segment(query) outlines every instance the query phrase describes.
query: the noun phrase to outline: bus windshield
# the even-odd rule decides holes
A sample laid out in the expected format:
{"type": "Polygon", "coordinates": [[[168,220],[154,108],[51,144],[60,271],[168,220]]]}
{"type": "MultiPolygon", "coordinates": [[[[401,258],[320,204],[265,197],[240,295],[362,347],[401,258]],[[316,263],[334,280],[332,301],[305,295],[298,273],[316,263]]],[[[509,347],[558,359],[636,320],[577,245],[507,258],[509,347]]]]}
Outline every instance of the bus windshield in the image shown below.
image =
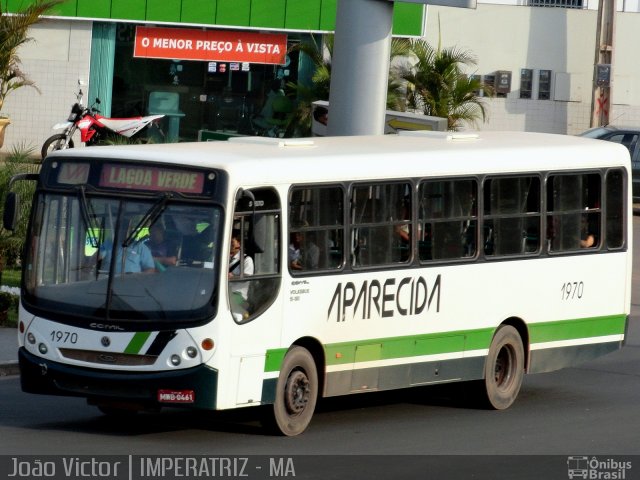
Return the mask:
{"type": "Polygon", "coordinates": [[[35,310],[46,309],[52,315],[72,323],[100,320],[140,326],[144,321],[161,321],[169,323],[192,324],[210,319],[214,313],[218,287],[215,281],[219,256],[217,247],[220,243],[221,209],[210,204],[172,200],[172,196],[162,193],[154,197],[142,199],[91,195],[80,187],[76,192],[39,194],[32,230],[32,241],[27,250],[25,276],[25,302],[35,310]]]}

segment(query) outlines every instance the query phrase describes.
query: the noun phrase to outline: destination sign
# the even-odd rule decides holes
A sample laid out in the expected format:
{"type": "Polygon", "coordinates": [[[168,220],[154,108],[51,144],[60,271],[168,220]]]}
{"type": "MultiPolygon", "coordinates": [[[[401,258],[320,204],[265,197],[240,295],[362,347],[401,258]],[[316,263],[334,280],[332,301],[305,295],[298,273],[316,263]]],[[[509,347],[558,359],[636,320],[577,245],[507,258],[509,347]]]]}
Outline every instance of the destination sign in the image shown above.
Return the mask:
{"type": "Polygon", "coordinates": [[[86,184],[89,178],[90,168],[89,164],[85,163],[65,162],[60,167],[57,180],[59,184],[72,185],[77,185],[86,184]]]}
{"type": "Polygon", "coordinates": [[[182,193],[199,194],[203,192],[205,177],[203,172],[186,171],[179,169],[168,169],[135,165],[127,165],[105,164],[102,169],[99,183],[99,187],[153,191],[170,191],[182,193]]]}

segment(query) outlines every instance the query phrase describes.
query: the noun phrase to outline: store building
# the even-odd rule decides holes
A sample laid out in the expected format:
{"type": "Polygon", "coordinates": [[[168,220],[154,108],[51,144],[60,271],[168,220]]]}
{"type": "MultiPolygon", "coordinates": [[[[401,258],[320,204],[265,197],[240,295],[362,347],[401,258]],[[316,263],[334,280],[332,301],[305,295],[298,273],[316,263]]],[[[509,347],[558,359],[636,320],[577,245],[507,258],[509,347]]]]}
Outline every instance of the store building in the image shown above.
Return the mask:
{"type": "MultiPolygon", "coordinates": [[[[37,39],[21,52],[24,69],[40,88],[40,94],[26,87],[9,96],[3,111],[11,116],[12,125],[7,129],[4,152],[16,144],[38,148],[52,132],[50,126],[65,119],[74,100],[78,79],[87,83],[85,100],[99,96],[103,115],[124,116],[149,113],[153,91],[174,94],[172,123],[179,139],[217,138],[210,132],[245,133],[249,116],[260,109],[273,78],[283,82],[309,79],[312,69],[307,59],[293,54],[269,61],[244,54],[260,54],[288,49],[294,43],[311,41],[311,35],[333,31],[337,0],[66,0],[58,15],[34,27],[32,36],[37,39]],[[170,28],[174,36],[163,36],[159,45],[168,46],[163,58],[156,52],[135,52],[136,41],[143,42],[142,29],[160,30],[170,28]],[[197,42],[208,42],[208,50],[231,49],[238,57],[191,58],[197,42]]],[[[471,51],[478,59],[478,67],[468,73],[500,86],[497,98],[487,99],[488,121],[478,126],[482,130],[512,130],[575,134],[589,128],[593,106],[594,59],[598,0],[479,0],[476,9],[451,8],[396,2],[394,13],[394,35],[423,36],[434,45],[454,46],[471,51]]],[[[637,60],[637,32],[640,28],[640,0],[618,0],[611,76],[612,96],[607,106],[612,124],[640,125],[640,64],[637,60]]],[[[22,0],[6,0],[10,10],[22,0]]],[[[164,97],[164,107],[172,103],[164,97]]]]}
{"type": "MultiPolygon", "coordinates": [[[[32,37],[36,40],[20,51],[24,69],[39,88],[40,94],[28,88],[21,89],[8,98],[4,111],[10,115],[12,123],[6,133],[5,150],[14,145],[30,146],[37,149],[52,132],[51,126],[67,118],[80,80],[84,85],[84,103],[92,103],[97,96],[101,101],[99,108],[104,116],[123,117],[153,113],[166,113],[164,129],[171,141],[209,138],[216,133],[250,133],[249,117],[260,110],[275,79],[279,85],[309,78],[313,71],[308,58],[295,52],[287,53],[292,45],[299,42],[319,42],[319,34],[334,30],[337,0],[66,0],[53,15],[34,27],[32,37]]],[[[424,32],[424,5],[398,2],[394,8],[394,35],[421,36],[424,32]]],[[[7,0],[9,12],[21,4],[21,0],[7,0]]]]}

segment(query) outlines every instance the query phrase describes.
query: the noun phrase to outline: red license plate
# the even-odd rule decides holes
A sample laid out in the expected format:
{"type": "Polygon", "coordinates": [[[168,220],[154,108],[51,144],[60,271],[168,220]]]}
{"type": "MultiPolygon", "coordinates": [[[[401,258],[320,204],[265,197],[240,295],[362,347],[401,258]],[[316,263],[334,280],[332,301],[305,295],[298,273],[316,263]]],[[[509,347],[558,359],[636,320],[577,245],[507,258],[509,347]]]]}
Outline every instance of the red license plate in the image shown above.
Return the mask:
{"type": "Polygon", "coordinates": [[[195,394],[193,390],[158,390],[158,401],[164,403],[195,403],[195,394]]]}

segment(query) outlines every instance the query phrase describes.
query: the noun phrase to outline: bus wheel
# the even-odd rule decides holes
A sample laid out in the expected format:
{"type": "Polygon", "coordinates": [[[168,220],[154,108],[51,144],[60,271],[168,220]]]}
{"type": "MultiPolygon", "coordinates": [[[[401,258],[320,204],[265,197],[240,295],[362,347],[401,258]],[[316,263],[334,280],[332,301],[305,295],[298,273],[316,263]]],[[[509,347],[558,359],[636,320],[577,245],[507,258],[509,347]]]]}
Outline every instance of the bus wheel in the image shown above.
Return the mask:
{"type": "Polygon", "coordinates": [[[484,402],[487,407],[499,410],[505,409],[512,405],[520,390],[524,374],[524,350],[521,338],[517,330],[513,326],[505,325],[498,329],[492,341],[484,368],[484,402]]]}
{"type": "Polygon", "coordinates": [[[285,356],[278,380],[275,401],[272,414],[273,427],[276,432],[288,436],[294,436],[303,432],[310,423],[316,404],[318,393],[318,377],[315,362],[309,351],[301,347],[293,347],[285,356]]]}

